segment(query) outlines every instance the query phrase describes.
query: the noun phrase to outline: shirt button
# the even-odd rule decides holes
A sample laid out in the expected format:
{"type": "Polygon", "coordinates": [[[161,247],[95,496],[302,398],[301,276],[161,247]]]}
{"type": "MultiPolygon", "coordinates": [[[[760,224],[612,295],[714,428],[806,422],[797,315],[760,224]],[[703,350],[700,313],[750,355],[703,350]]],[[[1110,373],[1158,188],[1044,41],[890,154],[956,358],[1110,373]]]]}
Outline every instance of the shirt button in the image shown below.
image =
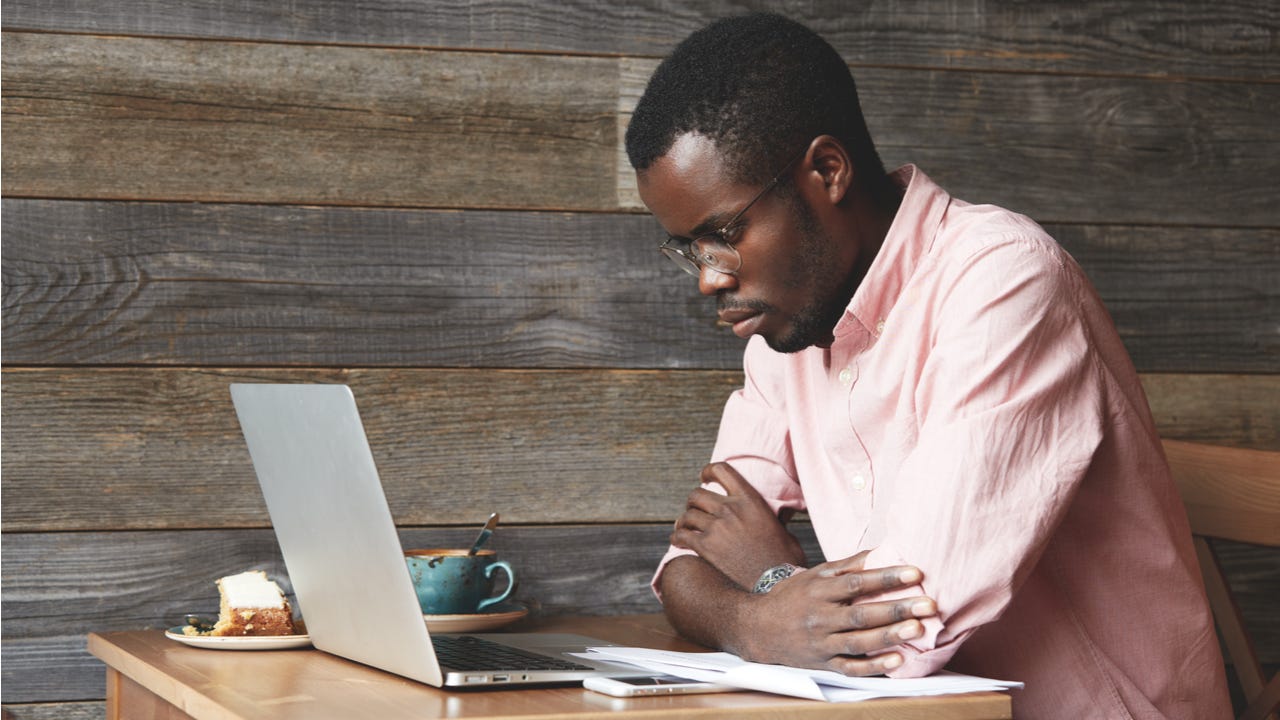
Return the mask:
{"type": "Polygon", "coordinates": [[[849,386],[853,380],[853,374],[850,368],[846,367],[840,371],[838,377],[839,381],[842,385],[849,386]]]}
{"type": "Polygon", "coordinates": [[[865,478],[861,475],[855,475],[852,479],[851,483],[853,488],[860,491],[866,487],[866,482],[865,478]]]}
{"type": "Polygon", "coordinates": [[[885,320],[881,319],[878,322],[876,326],[875,333],[878,336],[882,334],[884,330],[885,324],[885,320]]]}

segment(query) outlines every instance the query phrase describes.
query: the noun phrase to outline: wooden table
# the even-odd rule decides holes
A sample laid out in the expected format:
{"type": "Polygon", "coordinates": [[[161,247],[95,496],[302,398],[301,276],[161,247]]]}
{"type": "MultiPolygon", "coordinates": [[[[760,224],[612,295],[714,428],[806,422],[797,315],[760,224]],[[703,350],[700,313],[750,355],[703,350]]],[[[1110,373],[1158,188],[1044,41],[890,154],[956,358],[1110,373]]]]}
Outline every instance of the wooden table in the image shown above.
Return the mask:
{"type": "MultiPolygon", "coordinates": [[[[233,652],[192,648],[165,638],[160,630],[89,634],[88,649],[107,665],[107,719],[128,717],[173,720],[181,718],[217,719],[288,718],[323,720],[330,718],[527,718],[583,720],[625,713],[637,719],[680,718],[845,718],[970,720],[1012,717],[1010,699],[1005,693],[981,693],[930,698],[884,699],[852,704],[832,704],[751,692],[625,699],[609,697],[576,687],[450,691],[440,690],[311,649],[233,652]]],[[[678,637],[660,615],[610,617],[551,618],[518,626],[514,629],[581,633],[622,644],[679,650],[701,649],[678,637]]]]}

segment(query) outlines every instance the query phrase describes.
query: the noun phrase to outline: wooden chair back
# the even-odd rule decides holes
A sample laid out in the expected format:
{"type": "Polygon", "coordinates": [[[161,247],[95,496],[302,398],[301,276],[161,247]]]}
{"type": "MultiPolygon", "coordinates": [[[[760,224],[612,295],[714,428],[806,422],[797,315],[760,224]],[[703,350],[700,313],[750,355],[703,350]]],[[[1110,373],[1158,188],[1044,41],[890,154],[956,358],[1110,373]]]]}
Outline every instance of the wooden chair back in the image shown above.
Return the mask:
{"type": "Polygon", "coordinates": [[[1214,617],[1248,705],[1239,720],[1276,720],[1276,711],[1280,704],[1280,673],[1267,681],[1212,545],[1212,539],[1222,539],[1280,548],[1280,452],[1233,448],[1170,440],[1163,440],[1166,455],[1188,513],[1199,563],[1214,617]]]}

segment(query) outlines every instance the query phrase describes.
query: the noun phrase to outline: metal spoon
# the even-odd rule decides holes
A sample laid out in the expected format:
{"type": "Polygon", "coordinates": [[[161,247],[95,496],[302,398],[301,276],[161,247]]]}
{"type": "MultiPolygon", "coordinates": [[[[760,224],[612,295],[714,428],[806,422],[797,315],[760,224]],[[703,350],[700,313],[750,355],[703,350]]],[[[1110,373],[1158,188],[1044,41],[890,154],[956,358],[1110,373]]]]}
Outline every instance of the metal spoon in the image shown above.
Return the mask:
{"type": "Polygon", "coordinates": [[[492,534],[498,523],[499,519],[499,514],[495,512],[491,514],[483,527],[474,543],[469,550],[468,555],[473,556],[479,551],[481,547],[488,539],[492,534]]]}

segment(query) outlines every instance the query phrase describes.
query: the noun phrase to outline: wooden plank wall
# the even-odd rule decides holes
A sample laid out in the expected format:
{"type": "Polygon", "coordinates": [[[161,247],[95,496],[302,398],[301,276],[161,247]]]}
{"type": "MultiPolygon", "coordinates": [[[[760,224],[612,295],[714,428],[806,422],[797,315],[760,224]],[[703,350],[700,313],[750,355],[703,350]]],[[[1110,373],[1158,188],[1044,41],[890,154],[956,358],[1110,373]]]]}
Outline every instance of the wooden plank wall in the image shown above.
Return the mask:
{"type": "MultiPolygon", "coordinates": [[[[737,385],[741,342],[714,328],[711,307],[652,250],[659,229],[642,211],[620,146],[629,111],[659,57],[706,20],[770,2],[565,2],[205,0],[191,3],[3,0],[3,703],[15,717],[91,716],[101,711],[102,667],[83,651],[86,631],[165,626],[216,603],[212,578],[252,566],[284,573],[225,388],[233,380],[349,382],[355,389],[405,544],[461,543],[491,509],[507,521],[494,540],[524,573],[519,594],[543,613],[656,611],[646,580],[713,437],[723,398],[737,385]]],[[[1280,11],[1271,0],[1163,0],[1023,3],[1010,0],[777,3],[830,38],[855,70],[871,128],[889,165],[915,161],[960,198],[1006,205],[1040,219],[1083,264],[1112,310],[1167,437],[1280,450],[1280,220],[1276,192],[1280,153],[1280,11]]],[[[1238,545],[1225,551],[1266,662],[1280,662],[1280,557],[1238,545]]]]}

